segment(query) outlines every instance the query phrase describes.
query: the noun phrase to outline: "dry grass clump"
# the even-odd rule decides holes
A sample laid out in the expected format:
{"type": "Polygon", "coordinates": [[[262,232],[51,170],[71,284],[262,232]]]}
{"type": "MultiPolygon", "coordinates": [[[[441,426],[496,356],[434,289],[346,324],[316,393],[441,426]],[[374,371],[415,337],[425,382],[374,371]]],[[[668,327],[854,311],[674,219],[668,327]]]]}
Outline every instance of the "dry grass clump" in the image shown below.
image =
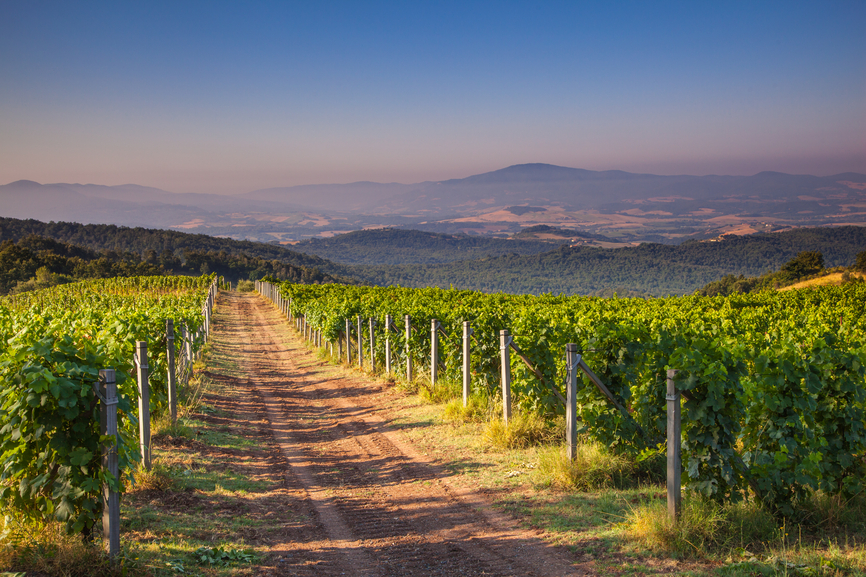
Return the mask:
{"type": "Polygon", "coordinates": [[[577,445],[574,461],[569,460],[565,447],[552,447],[539,452],[538,470],[547,483],[557,488],[571,490],[593,490],[607,488],[622,488],[635,482],[636,464],[624,455],[615,454],[599,443],[588,441],[577,445]]]}
{"type": "Polygon", "coordinates": [[[829,495],[822,492],[817,492],[797,509],[797,514],[790,521],[802,526],[811,531],[817,531],[829,536],[838,533],[848,534],[853,533],[866,533],[866,495],[861,493],[851,498],[846,498],[841,495],[829,495]]]}
{"type": "Polygon", "coordinates": [[[443,418],[447,421],[462,423],[473,422],[482,422],[487,419],[488,411],[488,403],[486,399],[474,396],[470,396],[466,406],[464,406],[462,398],[454,399],[446,405],[443,410],[443,418]]]}
{"type": "Polygon", "coordinates": [[[552,441],[556,435],[556,427],[536,413],[528,412],[515,414],[506,426],[504,421],[498,419],[489,421],[485,427],[482,435],[485,442],[495,447],[510,449],[524,448],[541,444],[552,441]]]}
{"type": "Polygon", "coordinates": [[[143,466],[139,466],[135,471],[133,475],[134,479],[134,483],[128,488],[128,492],[149,491],[156,491],[160,492],[170,490],[174,488],[176,484],[176,480],[171,474],[170,468],[161,462],[154,462],[150,470],[146,470],[143,466]]]}
{"type": "Polygon", "coordinates": [[[773,516],[757,502],[744,502],[722,505],[698,495],[690,495],[684,499],[680,517],[675,524],[668,517],[666,503],[648,503],[639,505],[630,511],[624,524],[627,534],[651,550],[693,556],[702,556],[709,552],[735,548],[763,548],[766,542],[778,537],[778,525],[773,516]]]}
{"type": "Polygon", "coordinates": [[[92,542],[85,542],[80,535],[67,535],[63,524],[54,522],[43,525],[38,525],[31,522],[20,522],[7,514],[4,523],[4,530],[0,539],[0,570],[14,573],[19,572],[29,575],[55,575],[67,577],[115,577],[135,575],[150,575],[147,570],[138,566],[137,561],[122,555],[115,562],[111,563],[98,538],[92,542]]]}
{"type": "Polygon", "coordinates": [[[456,398],[460,397],[462,403],[462,383],[447,379],[438,379],[434,387],[427,382],[421,381],[417,391],[425,401],[436,404],[448,402],[456,398]]]}

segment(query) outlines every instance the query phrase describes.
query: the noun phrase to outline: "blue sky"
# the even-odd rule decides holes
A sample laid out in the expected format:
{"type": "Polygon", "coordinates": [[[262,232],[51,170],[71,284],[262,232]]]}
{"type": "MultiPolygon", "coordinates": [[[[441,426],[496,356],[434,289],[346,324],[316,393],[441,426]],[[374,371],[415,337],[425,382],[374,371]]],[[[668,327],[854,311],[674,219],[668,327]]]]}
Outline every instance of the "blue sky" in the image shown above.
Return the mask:
{"type": "Polygon", "coordinates": [[[52,2],[0,0],[0,184],[20,179],[48,182],[138,183],[180,192],[241,192],[272,186],[365,180],[411,182],[463,177],[527,161],[599,170],[614,169],[662,174],[751,174],[764,170],[825,175],[849,171],[866,172],[866,2],[212,2],[52,2]]]}

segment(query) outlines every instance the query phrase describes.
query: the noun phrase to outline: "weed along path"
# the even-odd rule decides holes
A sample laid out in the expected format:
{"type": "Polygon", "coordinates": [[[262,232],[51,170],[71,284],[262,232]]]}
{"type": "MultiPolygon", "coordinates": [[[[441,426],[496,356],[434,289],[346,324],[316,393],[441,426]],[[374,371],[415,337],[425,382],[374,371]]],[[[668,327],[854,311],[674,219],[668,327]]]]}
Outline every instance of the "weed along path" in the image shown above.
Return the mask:
{"type": "Polygon", "coordinates": [[[300,341],[277,311],[256,294],[221,293],[220,316],[212,346],[214,379],[235,380],[236,401],[256,420],[268,446],[268,475],[279,474],[285,479],[283,495],[268,502],[269,511],[253,510],[249,514],[282,518],[258,543],[269,546],[271,555],[256,570],[262,575],[503,575],[556,576],[582,574],[570,563],[564,550],[548,545],[489,507],[473,492],[451,486],[443,472],[407,441],[402,432],[387,425],[388,386],[320,361],[300,341]],[[221,375],[220,360],[234,369],[221,375]]]}

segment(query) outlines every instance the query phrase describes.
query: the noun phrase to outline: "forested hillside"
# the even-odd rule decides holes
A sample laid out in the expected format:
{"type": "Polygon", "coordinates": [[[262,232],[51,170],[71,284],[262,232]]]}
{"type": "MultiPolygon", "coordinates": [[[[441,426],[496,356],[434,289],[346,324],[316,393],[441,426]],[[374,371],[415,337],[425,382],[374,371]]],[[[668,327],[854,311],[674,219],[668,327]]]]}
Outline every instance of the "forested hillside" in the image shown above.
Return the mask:
{"type": "Polygon", "coordinates": [[[95,251],[46,238],[31,236],[16,242],[9,240],[0,241],[0,294],[25,291],[88,278],[104,278],[161,274],[160,266],[143,262],[135,253],[110,251],[95,251]]]}
{"type": "Polygon", "coordinates": [[[248,241],[241,241],[198,234],[192,234],[169,230],[124,227],[112,225],[59,222],[46,223],[32,219],[24,220],[9,218],[0,218],[0,240],[18,240],[30,235],[39,235],[95,250],[109,250],[138,253],[143,259],[153,254],[158,258],[169,258],[168,252],[180,258],[184,250],[208,253],[217,253],[224,251],[228,254],[240,254],[269,261],[274,260],[300,267],[310,267],[329,273],[345,273],[340,268],[321,258],[288,250],[280,246],[248,241]]]}
{"type": "MultiPolygon", "coordinates": [[[[330,279],[356,279],[362,283],[382,286],[396,284],[411,287],[435,286],[517,293],[618,294],[659,296],[690,293],[728,275],[757,276],[777,269],[803,251],[821,252],[826,267],[851,265],[866,245],[866,227],[852,227],[797,229],[784,232],[727,237],[718,241],[689,241],[680,245],[645,244],[635,247],[612,249],[561,246],[544,253],[525,255],[512,254],[435,264],[343,265],[274,245],[151,229],[67,223],[43,223],[32,220],[0,219],[0,240],[17,240],[33,233],[97,250],[137,253],[143,262],[159,265],[168,270],[183,270],[198,274],[204,270],[221,274],[234,280],[242,278],[261,278],[267,274],[284,279],[300,278],[305,282],[326,282],[330,279]],[[184,268],[177,269],[178,260],[184,268]]],[[[396,255],[401,254],[401,241],[395,238],[392,242],[378,241],[370,248],[356,244],[354,250],[380,252],[390,250],[396,255]]]]}
{"type": "Polygon", "coordinates": [[[431,232],[390,228],[356,231],[328,238],[314,238],[291,245],[293,249],[307,254],[314,255],[343,264],[430,264],[477,259],[508,254],[530,255],[548,252],[568,239],[563,238],[554,243],[537,240],[514,240],[484,236],[460,234],[455,235],[431,232]]]}
{"type": "Polygon", "coordinates": [[[863,282],[861,276],[866,270],[866,249],[856,255],[854,263],[847,267],[839,266],[832,268],[826,268],[822,253],[813,251],[804,251],[783,265],[779,270],[752,277],[728,275],[703,287],[696,293],[705,296],[724,296],[732,294],[743,294],[790,287],[794,288],[804,281],[810,281],[813,286],[825,284],[845,284],[851,282],[863,282]]]}
{"type": "Polygon", "coordinates": [[[366,267],[353,267],[353,275],[366,283],[379,285],[396,284],[411,287],[433,286],[517,293],[553,293],[605,295],[615,291],[619,294],[642,293],[655,296],[690,293],[728,274],[754,276],[775,270],[802,251],[821,251],[827,267],[853,264],[855,257],[866,245],[866,227],[840,227],[835,228],[798,229],[785,232],[726,238],[716,242],[690,241],[677,246],[648,243],[635,247],[612,249],[563,246],[551,252],[528,256],[512,255],[486,259],[424,266],[416,265],[366,267]]]}
{"type": "Polygon", "coordinates": [[[304,284],[331,282],[354,282],[350,279],[332,276],[312,268],[292,265],[276,260],[267,260],[242,254],[229,254],[225,252],[183,250],[180,258],[169,250],[157,255],[155,251],[146,251],[143,257],[136,253],[111,250],[98,251],[47,238],[31,235],[16,242],[8,239],[0,241],[0,294],[27,291],[85,279],[171,274],[194,275],[216,273],[234,282],[241,279],[260,278],[267,276],[304,284]]]}

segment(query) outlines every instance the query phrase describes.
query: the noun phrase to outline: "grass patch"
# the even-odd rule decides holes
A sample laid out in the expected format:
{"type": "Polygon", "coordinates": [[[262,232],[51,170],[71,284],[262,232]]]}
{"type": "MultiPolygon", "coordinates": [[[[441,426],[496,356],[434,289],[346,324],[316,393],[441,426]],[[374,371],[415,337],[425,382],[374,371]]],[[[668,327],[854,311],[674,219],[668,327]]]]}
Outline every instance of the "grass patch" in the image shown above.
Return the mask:
{"type": "Polygon", "coordinates": [[[819,492],[812,495],[808,501],[802,504],[792,522],[807,529],[811,532],[816,532],[830,538],[841,533],[866,533],[866,495],[860,494],[846,500],[841,495],[831,496],[819,492]]]}
{"type": "Polygon", "coordinates": [[[253,574],[251,566],[267,556],[266,548],[259,539],[260,534],[279,531],[276,518],[266,517],[262,511],[273,510],[272,501],[281,481],[266,475],[251,474],[263,460],[261,438],[254,426],[248,426],[245,418],[236,416],[232,399],[237,391],[239,369],[235,360],[220,352],[224,349],[216,339],[197,366],[196,376],[181,391],[177,422],[173,425],[165,415],[153,425],[153,465],[150,471],[135,471],[135,483],[121,501],[121,539],[134,548],[143,573],[129,573],[161,577],[184,575],[227,577],[253,574]]]}
{"type": "MultiPolygon", "coordinates": [[[[715,560],[725,564],[716,573],[730,576],[775,575],[819,576],[866,575],[866,552],[862,545],[863,535],[848,532],[863,523],[861,518],[838,529],[844,529],[842,534],[821,533],[801,524],[790,525],[776,518],[759,503],[752,501],[721,505],[695,494],[685,495],[681,517],[674,523],[668,518],[665,501],[645,503],[630,509],[623,526],[626,536],[658,553],[680,557],[715,560]]],[[[815,503],[817,509],[825,507],[825,503],[815,503]]],[[[813,508],[812,513],[817,517],[818,511],[813,508]]]]}
{"type": "MultiPolygon", "coordinates": [[[[579,445],[576,463],[568,463],[563,445],[564,419],[551,423],[533,415],[517,414],[508,427],[494,417],[501,408],[496,399],[472,398],[465,409],[460,398],[434,405],[429,395],[395,395],[392,423],[449,472],[453,483],[482,491],[500,508],[515,516],[525,526],[542,531],[545,540],[569,548],[598,575],[721,575],[742,577],[788,575],[817,576],[866,575],[866,499],[843,501],[818,495],[800,509],[796,527],[785,530],[779,520],[758,505],[750,502],[723,506],[689,497],[681,524],[673,527],[667,520],[664,481],[665,455],[639,462],[609,452],[605,446],[588,442],[579,445]]],[[[395,389],[401,392],[418,392],[418,385],[399,384],[395,389]]]]}
{"type": "Polygon", "coordinates": [[[56,575],[72,577],[120,577],[130,575],[147,575],[148,571],[139,560],[134,546],[124,547],[119,558],[112,563],[98,541],[84,542],[80,535],[66,535],[64,524],[54,522],[43,524],[21,521],[6,513],[3,523],[3,544],[0,548],[0,571],[7,571],[14,575],[19,572],[29,575],[56,575]]]}
{"type": "Polygon", "coordinates": [[[765,549],[765,543],[775,541],[779,537],[776,519],[756,502],[745,502],[722,505],[695,494],[690,494],[683,500],[682,513],[675,524],[668,516],[666,502],[647,503],[636,506],[629,511],[624,526],[626,534],[651,550],[689,556],[703,556],[713,552],[720,552],[738,548],[745,550],[758,548],[765,549]]]}
{"type": "Polygon", "coordinates": [[[434,386],[430,385],[429,381],[422,381],[418,392],[425,401],[436,404],[446,403],[459,397],[462,404],[462,382],[441,378],[437,380],[434,386]]]}
{"type": "Polygon", "coordinates": [[[540,415],[530,412],[514,414],[511,420],[506,424],[503,420],[495,419],[488,422],[483,431],[483,438],[490,445],[498,448],[511,449],[524,448],[554,441],[558,436],[558,428],[555,423],[548,422],[540,415]]]}
{"type": "Polygon", "coordinates": [[[606,488],[624,488],[635,484],[637,465],[630,459],[623,455],[613,453],[598,442],[585,441],[576,446],[574,461],[568,459],[566,448],[562,446],[548,447],[539,452],[538,465],[539,474],[546,480],[548,485],[562,490],[594,490],[606,488]]]}
{"type": "Polygon", "coordinates": [[[447,421],[459,423],[477,422],[483,422],[487,417],[489,413],[489,404],[488,399],[472,395],[469,397],[465,407],[462,398],[455,399],[447,403],[443,408],[442,417],[447,421]]]}
{"type": "Polygon", "coordinates": [[[165,491],[173,489],[176,484],[176,480],[170,468],[164,462],[154,462],[150,470],[147,470],[143,467],[139,466],[133,474],[133,481],[127,489],[127,492],[143,491],[165,491]]]}

